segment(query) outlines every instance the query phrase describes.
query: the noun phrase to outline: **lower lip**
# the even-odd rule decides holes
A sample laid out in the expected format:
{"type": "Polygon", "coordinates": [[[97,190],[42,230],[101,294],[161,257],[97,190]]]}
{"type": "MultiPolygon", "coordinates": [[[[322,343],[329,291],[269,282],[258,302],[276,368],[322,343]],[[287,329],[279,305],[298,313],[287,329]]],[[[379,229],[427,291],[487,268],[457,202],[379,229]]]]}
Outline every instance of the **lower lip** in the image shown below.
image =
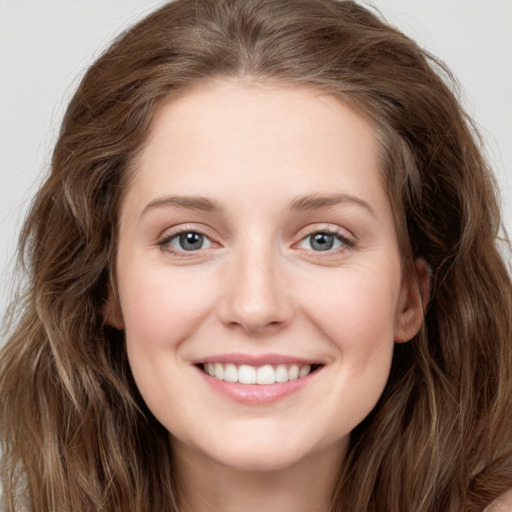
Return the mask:
{"type": "Polygon", "coordinates": [[[305,387],[320,370],[318,369],[307,376],[282,383],[278,383],[265,385],[253,384],[243,384],[230,382],[214,378],[207,374],[199,368],[195,367],[208,385],[216,392],[234,401],[241,403],[250,405],[267,404],[278,401],[298,392],[305,387]]]}

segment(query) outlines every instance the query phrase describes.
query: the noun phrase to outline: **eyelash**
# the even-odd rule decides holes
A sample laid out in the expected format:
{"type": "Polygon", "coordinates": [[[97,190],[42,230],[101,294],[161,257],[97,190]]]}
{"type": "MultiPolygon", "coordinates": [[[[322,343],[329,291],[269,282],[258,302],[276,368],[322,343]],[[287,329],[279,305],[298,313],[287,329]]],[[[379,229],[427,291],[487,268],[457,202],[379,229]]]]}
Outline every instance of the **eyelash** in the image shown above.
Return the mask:
{"type": "MultiPolygon", "coordinates": [[[[157,242],[157,246],[162,250],[177,256],[185,257],[195,255],[200,251],[213,247],[218,246],[205,232],[199,229],[192,228],[190,229],[184,228],[165,236],[164,238],[157,242]],[[207,240],[210,246],[190,250],[175,248],[170,244],[175,240],[179,240],[179,237],[192,234],[203,237],[203,241],[207,240]]],[[[325,252],[328,255],[337,254],[356,247],[356,242],[346,236],[346,234],[340,230],[329,228],[325,229],[315,229],[303,234],[300,240],[291,247],[299,249],[299,245],[306,241],[315,235],[324,235],[331,236],[340,243],[340,247],[330,248],[323,250],[305,249],[305,250],[318,256],[325,252]]]]}
{"type": "Polygon", "coordinates": [[[311,247],[311,238],[316,235],[324,235],[331,236],[340,243],[340,246],[335,248],[328,248],[325,250],[304,249],[311,253],[314,253],[316,257],[321,257],[323,252],[327,256],[344,252],[353,248],[356,246],[356,242],[347,236],[345,232],[340,230],[329,227],[324,229],[313,229],[308,232],[304,233],[299,242],[295,243],[293,247],[297,247],[309,239],[311,247]]]}

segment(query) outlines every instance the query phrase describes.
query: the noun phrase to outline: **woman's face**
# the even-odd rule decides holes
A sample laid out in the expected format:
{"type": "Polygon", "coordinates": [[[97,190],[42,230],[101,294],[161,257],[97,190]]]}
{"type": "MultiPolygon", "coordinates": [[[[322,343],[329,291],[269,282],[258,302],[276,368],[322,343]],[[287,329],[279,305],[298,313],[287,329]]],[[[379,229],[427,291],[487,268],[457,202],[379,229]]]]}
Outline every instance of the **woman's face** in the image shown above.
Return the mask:
{"type": "Polygon", "coordinates": [[[239,469],[279,469],[322,453],[343,454],[351,431],[373,409],[388,379],[394,342],[410,340],[419,326],[421,305],[413,284],[402,280],[401,262],[391,207],[379,171],[378,148],[371,126],[344,104],[313,89],[271,86],[226,79],[206,84],[160,107],[121,206],[117,274],[120,308],[107,319],[125,332],[128,356],[135,380],[151,412],[170,432],[177,451],[239,469]]]}

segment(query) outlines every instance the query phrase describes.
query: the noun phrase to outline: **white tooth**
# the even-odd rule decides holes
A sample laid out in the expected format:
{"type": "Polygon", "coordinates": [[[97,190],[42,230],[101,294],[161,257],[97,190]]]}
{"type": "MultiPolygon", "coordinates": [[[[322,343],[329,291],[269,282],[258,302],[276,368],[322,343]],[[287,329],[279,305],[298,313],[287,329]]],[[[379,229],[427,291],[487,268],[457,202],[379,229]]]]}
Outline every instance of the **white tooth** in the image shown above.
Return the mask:
{"type": "Polygon", "coordinates": [[[306,376],[310,373],[311,369],[311,365],[304,365],[300,367],[299,374],[299,378],[305,377],[306,376]]]}
{"type": "Polygon", "coordinates": [[[265,365],[257,369],[256,376],[256,384],[275,384],[276,380],[274,368],[270,365],[265,365]]]}
{"type": "Polygon", "coordinates": [[[291,365],[288,371],[288,380],[294,380],[298,379],[299,375],[299,369],[298,365],[294,365],[291,365]]]}
{"type": "Polygon", "coordinates": [[[256,384],[256,370],[254,367],[247,365],[240,365],[238,373],[238,381],[243,384],[256,384]]]}
{"type": "Polygon", "coordinates": [[[213,377],[215,376],[215,374],[214,365],[209,363],[204,366],[206,367],[205,369],[208,374],[213,377]]]}
{"type": "Polygon", "coordinates": [[[222,364],[220,363],[216,363],[214,366],[215,377],[222,380],[224,377],[224,368],[222,364]]]}
{"type": "Polygon", "coordinates": [[[275,372],[275,381],[279,383],[286,382],[288,381],[288,371],[286,365],[282,364],[279,364],[276,369],[275,372]]]}
{"type": "Polygon", "coordinates": [[[234,364],[226,364],[224,371],[223,378],[225,381],[232,382],[238,382],[238,370],[234,364]]]}

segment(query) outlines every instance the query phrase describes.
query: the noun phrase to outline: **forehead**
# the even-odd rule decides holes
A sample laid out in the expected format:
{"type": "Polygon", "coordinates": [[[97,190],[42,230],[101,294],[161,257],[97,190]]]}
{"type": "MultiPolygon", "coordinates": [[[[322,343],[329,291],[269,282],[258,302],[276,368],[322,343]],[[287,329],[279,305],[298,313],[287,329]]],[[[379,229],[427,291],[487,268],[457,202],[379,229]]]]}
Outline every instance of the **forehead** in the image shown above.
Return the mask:
{"type": "Polygon", "coordinates": [[[265,189],[269,192],[276,188],[290,196],[299,196],[316,192],[324,194],[336,191],[362,196],[382,193],[382,188],[378,144],[373,127],[347,104],[312,87],[293,87],[235,79],[222,79],[203,84],[162,104],[156,112],[146,141],[133,167],[134,171],[128,192],[148,201],[160,192],[207,196],[213,193],[222,195],[225,189],[225,200],[246,194],[248,190],[265,189]]]}

